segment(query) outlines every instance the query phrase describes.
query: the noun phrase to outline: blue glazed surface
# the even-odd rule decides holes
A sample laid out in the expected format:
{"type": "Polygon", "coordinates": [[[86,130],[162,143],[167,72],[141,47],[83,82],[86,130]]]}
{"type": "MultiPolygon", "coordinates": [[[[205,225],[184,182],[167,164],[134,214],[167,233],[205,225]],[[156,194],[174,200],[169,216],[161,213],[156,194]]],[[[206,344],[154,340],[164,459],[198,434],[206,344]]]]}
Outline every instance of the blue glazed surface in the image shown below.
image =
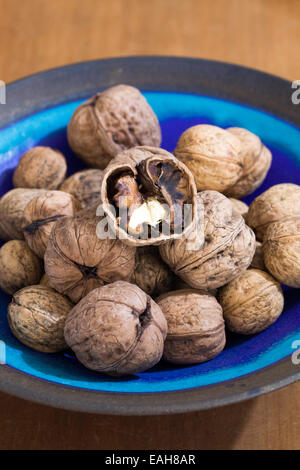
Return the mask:
{"type": "MultiPolygon", "coordinates": [[[[46,355],[33,351],[19,343],[10,333],[6,318],[6,313],[9,297],[0,292],[0,339],[6,343],[6,360],[8,365],[34,376],[56,383],[95,390],[119,392],[151,392],[179,390],[212,384],[235,378],[252,373],[290,355],[293,342],[300,339],[300,319],[299,290],[285,288],[285,309],[278,321],[267,330],[251,337],[244,337],[229,335],[226,348],[217,358],[205,364],[183,367],[162,363],[151,370],[128,379],[113,379],[85,370],[70,354],[46,355]]],[[[254,109],[226,101],[201,96],[170,93],[150,92],[145,95],[160,119],[163,136],[162,146],[172,152],[179,137],[186,128],[199,123],[212,123],[222,127],[235,126],[245,127],[259,135],[271,149],[273,154],[273,162],[271,170],[262,186],[252,195],[245,199],[247,203],[270,186],[282,182],[300,183],[300,130],[293,126],[275,117],[254,109]]],[[[68,157],[69,174],[84,168],[81,161],[76,158],[69,148],[66,139],[65,128],[74,110],[81,102],[77,101],[38,113],[0,132],[0,196],[12,188],[12,174],[21,154],[36,144],[49,145],[59,149],[68,157]]]]}

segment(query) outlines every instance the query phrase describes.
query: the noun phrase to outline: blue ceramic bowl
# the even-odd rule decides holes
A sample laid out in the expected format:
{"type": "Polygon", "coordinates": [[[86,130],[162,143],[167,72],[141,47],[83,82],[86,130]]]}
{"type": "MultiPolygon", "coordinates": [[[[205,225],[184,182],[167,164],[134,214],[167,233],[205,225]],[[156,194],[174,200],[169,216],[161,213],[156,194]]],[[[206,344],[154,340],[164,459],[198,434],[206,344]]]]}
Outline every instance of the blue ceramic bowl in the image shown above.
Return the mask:
{"type": "MultiPolygon", "coordinates": [[[[131,84],[140,88],[160,119],[163,137],[162,147],[172,152],[181,133],[190,126],[201,123],[211,123],[222,127],[233,126],[244,127],[259,135],[273,153],[272,167],[263,185],[244,202],[250,203],[252,199],[272,185],[283,182],[300,183],[300,105],[293,105],[291,98],[293,90],[289,82],[260,72],[228,64],[193,59],[161,57],[134,57],[90,62],[73,65],[38,74],[7,86],[7,105],[0,105],[0,196],[12,188],[12,173],[22,153],[35,145],[47,145],[59,149],[66,155],[70,174],[85,167],[70,149],[66,137],[66,127],[75,108],[85,99],[97,91],[119,83],[131,84]]],[[[162,363],[148,371],[129,378],[113,379],[87,370],[70,354],[47,355],[33,351],[16,340],[10,332],[6,317],[6,311],[10,298],[0,291],[0,358],[6,364],[0,366],[0,389],[24,398],[59,407],[84,411],[121,414],[151,414],[181,412],[218,406],[243,400],[271,391],[295,381],[300,378],[300,366],[293,363],[292,355],[300,338],[300,317],[299,290],[285,288],[285,311],[274,325],[262,333],[249,337],[229,335],[225,350],[213,360],[203,364],[183,367],[162,363]]]]}

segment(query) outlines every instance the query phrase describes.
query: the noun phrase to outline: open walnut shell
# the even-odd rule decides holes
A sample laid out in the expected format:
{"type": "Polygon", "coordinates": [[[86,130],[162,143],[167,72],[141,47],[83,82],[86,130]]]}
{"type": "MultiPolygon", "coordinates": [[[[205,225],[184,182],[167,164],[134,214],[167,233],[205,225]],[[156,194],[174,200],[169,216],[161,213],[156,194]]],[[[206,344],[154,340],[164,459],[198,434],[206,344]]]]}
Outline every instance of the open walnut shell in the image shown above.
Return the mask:
{"type": "Polygon", "coordinates": [[[201,363],[209,360],[213,358],[223,350],[226,342],[224,321],[221,307],[214,296],[207,294],[199,293],[199,291],[192,289],[185,289],[171,292],[161,295],[156,301],[164,314],[168,324],[168,331],[163,354],[164,359],[172,363],[185,364],[201,363]]]}
{"type": "Polygon", "coordinates": [[[192,230],[196,220],[197,205],[196,188],[193,176],[186,166],[175,158],[171,153],[159,148],[142,146],[127,150],[117,155],[104,171],[101,192],[101,198],[104,211],[107,215],[112,229],[127,245],[141,246],[159,244],[171,239],[175,239],[187,234],[192,230]]]}
{"type": "Polygon", "coordinates": [[[269,272],[279,281],[291,287],[300,288],[300,216],[281,222],[276,222],[269,225],[265,233],[263,247],[264,262],[269,272]]]}
{"type": "Polygon", "coordinates": [[[117,85],[97,94],[77,108],[72,117],[67,130],[69,144],[76,154],[90,166],[97,168],[104,169],[112,158],[121,151],[135,146],[146,145],[160,146],[161,140],[161,132],[157,117],[146,100],[137,88],[126,85],[117,85]]]}
{"type": "Polygon", "coordinates": [[[282,183],[271,187],[260,195],[251,203],[246,219],[247,224],[254,230],[259,241],[263,241],[265,231],[271,223],[285,221],[292,217],[300,215],[300,186],[292,183],[282,183]]]}
{"type": "Polygon", "coordinates": [[[80,203],[70,194],[62,191],[49,191],[32,199],[27,205],[24,211],[24,220],[23,231],[25,239],[29,246],[40,258],[44,257],[45,252],[51,231],[55,223],[61,218],[65,216],[72,216],[81,209],[80,203]]]}
{"type": "Polygon", "coordinates": [[[97,234],[97,225],[102,218],[97,217],[94,208],[86,211],[82,211],[73,217],[65,217],[57,221],[51,232],[45,255],[45,271],[49,279],[50,285],[59,292],[66,295],[75,303],[94,289],[117,280],[130,280],[134,271],[135,261],[135,248],[127,246],[117,239],[100,239],[97,234]]]}
{"type": "Polygon", "coordinates": [[[75,353],[79,361],[89,369],[115,376],[119,376],[138,373],[150,368],[160,360],[167,331],[167,323],[161,310],[155,302],[137,286],[122,281],[118,281],[94,290],[78,303],[68,315],[65,327],[65,338],[68,345],[75,353]]]}
{"type": "Polygon", "coordinates": [[[240,199],[248,195],[255,191],[262,183],[266,176],[270,167],[272,160],[272,155],[269,149],[265,146],[262,143],[258,136],[243,128],[232,127],[226,130],[231,133],[239,139],[241,143],[241,148],[240,153],[244,163],[242,175],[235,184],[225,191],[225,195],[240,199]]]}
{"type": "Polygon", "coordinates": [[[174,240],[159,247],[160,253],[163,259],[178,276],[189,285],[196,289],[213,289],[224,285],[241,274],[251,264],[255,249],[255,237],[253,231],[246,225],[242,216],[234,211],[232,204],[223,194],[209,190],[198,193],[198,207],[204,206],[204,245],[198,249],[189,249],[186,239],[174,240]]]}

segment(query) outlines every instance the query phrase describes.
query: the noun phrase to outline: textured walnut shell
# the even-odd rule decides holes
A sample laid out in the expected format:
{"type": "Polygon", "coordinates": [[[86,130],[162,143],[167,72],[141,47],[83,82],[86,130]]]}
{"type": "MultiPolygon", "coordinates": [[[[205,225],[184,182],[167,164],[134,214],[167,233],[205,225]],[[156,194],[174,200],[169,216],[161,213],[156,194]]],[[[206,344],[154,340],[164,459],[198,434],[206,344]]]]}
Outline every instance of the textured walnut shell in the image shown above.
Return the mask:
{"type": "Polygon", "coordinates": [[[260,269],[261,270],[265,271],[266,269],[266,267],[264,261],[263,250],[262,243],[258,241],[256,241],[256,246],[254,256],[251,263],[250,268],[260,269]]]}
{"type": "Polygon", "coordinates": [[[104,169],[112,158],[122,150],[141,145],[160,146],[161,140],[161,133],[158,119],[149,105],[138,89],[127,85],[118,85],[97,94],[76,109],[68,126],[67,132],[69,144],[76,154],[90,166],[97,168],[104,169]]]}
{"type": "Polygon", "coordinates": [[[41,278],[39,284],[44,286],[47,287],[51,288],[50,282],[48,277],[45,273],[41,278]]]}
{"type": "Polygon", "coordinates": [[[166,264],[161,260],[157,247],[150,246],[148,247],[143,247],[137,248],[135,268],[132,280],[132,282],[142,289],[146,293],[151,296],[155,297],[171,290],[172,286],[175,281],[175,276],[166,264]]]}
{"type": "Polygon", "coordinates": [[[198,194],[198,206],[204,205],[204,245],[198,249],[189,249],[184,238],[167,243],[159,247],[162,258],[181,279],[195,289],[214,289],[224,285],[241,274],[251,263],[255,248],[255,237],[253,232],[245,223],[244,218],[234,211],[231,202],[223,195],[215,191],[203,191],[198,194]]]}
{"type": "Polygon", "coordinates": [[[285,284],[292,287],[300,288],[300,216],[281,222],[279,222],[269,225],[265,233],[263,245],[264,262],[268,270],[276,279],[285,284]]]}
{"type": "Polygon", "coordinates": [[[224,348],[226,340],[225,333],[225,329],[221,306],[213,296],[201,293],[192,289],[188,289],[170,292],[161,296],[156,300],[166,318],[168,325],[168,334],[165,342],[163,358],[172,363],[184,364],[201,363],[210,360],[220,353],[224,348]]]}
{"type": "Polygon", "coordinates": [[[272,155],[269,149],[263,145],[259,137],[247,130],[242,128],[233,127],[226,129],[241,141],[241,148],[240,153],[244,163],[242,174],[238,180],[233,186],[226,190],[225,194],[239,199],[252,193],[261,185],[267,174],[271,165],[272,159],[272,155]]]}
{"type": "Polygon", "coordinates": [[[119,281],[94,290],[78,303],[68,315],[65,328],[65,338],[68,345],[75,353],[79,361],[84,364],[87,368],[115,376],[133,374],[144,371],[152,367],[160,360],[167,331],[167,324],[164,316],[160,308],[152,299],[136,286],[123,281],[119,281]]]}
{"type": "Polygon", "coordinates": [[[285,221],[291,217],[300,215],[300,186],[295,184],[288,183],[284,183],[273,186],[256,198],[250,206],[246,219],[247,224],[256,231],[256,236],[259,241],[263,241],[264,234],[269,224],[276,222],[285,221]]]}
{"type": "Polygon", "coordinates": [[[7,240],[20,239],[20,240],[24,239],[24,236],[22,228],[24,224],[24,210],[30,200],[39,195],[45,193],[45,190],[41,189],[17,188],[6,193],[0,200],[0,239],[7,240]]]}
{"type": "Polygon", "coordinates": [[[229,198],[229,199],[231,202],[235,211],[242,215],[244,219],[245,219],[249,209],[248,205],[242,201],[239,200],[234,198],[229,198]]]}
{"type": "Polygon", "coordinates": [[[89,169],[78,172],[67,178],[61,186],[60,190],[71,194],[80,202],[83,209],[94,206],[100,203],[100,193],[102,177],[102,171],[98,169],[89,169]]]}
{"type": "Polygon", "coordinates": [[[198,191],[207,190],[214,190],[222,192],[226,191],[229,187],[233,186],[241,176],[243,171],[243,158],[240,152],[240,140],[231,133],[216,126],[208,125],[197,125],[188,129],[181,135],[174,153],[176,157],[184,163],[193,173],[198,191]]]}
{"type": "Polygon", "coordinates": [[[45,252],[50,234],[53,227],[58,220],[65,216],[72,216],[81,209],[80,203],[71,195],[62,191],[49,191],[34,198],[29,202],[24,211],[24,221],[23,230],[25,239],[30,247],[40,258],[44,257],[45,252]]]}
{"type": "Polygon", "coordinates": [[[234,332],[247,335],[261,332],[275,322],[282,312],[284,304],[284,297],[279,283],[270,275],[263,271],[255,269],[249,269],[236,279],[232,281],[221,289],[219,295],[220,302],[223,308],[223,312],[226,324],[229,329],[234,332]]]}
{"type": "Polygon", "coordinates": [[[61,293],[67,295],[75,304],[92,290],[107,283],[111,283],[117,280],[131,280],[135,264],[135,248],[126,246],[120,240],[107,238],[103,240],[98,237],[96,232],[98,223],[101,219],[95,215],[95,210],[81,211],[76,217],[65,217],[57,221],[52,230],[45,255],[45,270],[51,286],[61,293]]]}
{"type": "Polygon", "coordinates": [[[66,161],[63,155],[59,151],[46,147],[38,146],[31,149],[22,155],[18,165],[15,170],[13,177],[13,183],[15,188],[41,188],[53,190],[57,189],[61,184],[65,178],[67,167],[66,161]]]}
{"type": "Polygon", "coordinates": [[[53,353],[61,351],[67,348],[64,338],[64,328],[67,315],[73,306],[69,300],[52,289],[39,285],[26,287],[14,294],[12,301],[9,305],[8,310],[8,320],[12,333],[24,344],[35,350],[47,353],[53,353]]]}
{"type": "Polygon", "coordinates": [[[28,246],[25,241],[19,240],[11,240],[3,245],[0,250],[0,288],[9,294],[13,294],[22,288],[28,286],[39,283],[42,274],[43,269],[41,260],[34,254],[28,246]]]}
{"type": "MultiPolygon", "coordinates": [[[[126,244],[136,246],[142,246],[153,245],[163,243],[170,239],[181,238],[182,234],[174,233],[171,229],[169,235],[160,231],[156,235],[149,238],[137,238],[119,225],[115,212],[112,209],[114,203],[111,193],[112,184],[123,174],[128,174],[134,178],[142,196],[152,194],[159,198],[172,209],[173,205],[173,198],[178,197],[181,204],[190,204],[191,212],[182,235],[188,234],[192,229],[195,223],[197,210],[197,192],[193,176],[186,166],[175,158],[171,153],[159,148],[142,146],[127,150],[119,154],[112,160],[103,173],[101,192],[101,198],[103,205],[103,209],[107,216],[112,229],[126,244]],[[151,173],[153,167],[160,166],[164,167],[168,167],[167,174],[168,180],[159,187],[159,181],[155,182],[151,173]],[[174,174],[180,181],[175,180],[174,174]]],[[[175,206],[180,204],[176,202],[175,206]]]]}

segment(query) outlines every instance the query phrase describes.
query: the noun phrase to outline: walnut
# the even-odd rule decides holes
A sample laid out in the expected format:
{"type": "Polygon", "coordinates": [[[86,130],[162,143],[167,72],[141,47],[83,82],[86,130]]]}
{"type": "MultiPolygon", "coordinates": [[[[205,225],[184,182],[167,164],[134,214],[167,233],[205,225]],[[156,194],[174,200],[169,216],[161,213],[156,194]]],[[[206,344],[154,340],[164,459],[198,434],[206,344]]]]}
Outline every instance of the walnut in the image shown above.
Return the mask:
{"type": "Polygon", "coordinates": [[[88,169],[75,173],[67,179],[64,182],[60,188],[60,190],[71,194],[80,202],[83,209],[94,206],[100,203],[100,193],[102,177],[102,170],[96,169],[88,169]]]}
{"type": "Polygon", "coordinates": [[[30,250],[25,241],[19,240],[11,240],[3,245],[0,250],[0,288],[9,294],[13,294],[20,289],[26,286],[36,284],[39,282],[42,275],[42,261],[30,250]]]}
{"type": "Polygon", "coordinates": [[[223,350],[226,342],[224,322],[221,307],[214,296],[200,293],[196,290],[192,289],[186,289],[163,294],[156,301],[164,314],[168,324],[168,333],[165,343],[163,356],[165,360],[173,363],[184,364],[202,363],[213,358],[223,350]]]}
{"type": "Polygon", "coordinates": [[[15,188],[32,188],[57,189],[61,184],[65,178],[67,167],[66,161],[62,153],[49,147],[38,146],[31,149],[22,155],[18,165],[15,170],[13,177],[13,183],[15,188]]]}
{"type": "Polygon", "coordinates": [[[143,247],[137,248],[136,255],[136,260],[134,273],[132,281],[134,283],[150,296],[155,297],[165,292],[170,291],[175,280],[175,275],[170,270],[168,266],[164,263],[160,257],[157,247],[153,246],[143,247]]]}
{"type": "Polygon", "coordinates": [[[269,225],[265,232],[263,247],[264,262],[269,272],[279,281],[291,287],[300,288],[300,216],[279,222],[276,222],[269,225]]]}
{"type": "Polygon", "coordinates": [[[261,185],[267,174],[271,165],[272,159],[272,155],[269,149],[263,145],[260,138],[246,129],[235,127],[226,129],[231,133],[241,140],[241,148],[240,152],[244,163],[242,174],[236,183],[228,189],[226,190],[225,194],[239,199],[252,193],[261,185]]]}
{"type": "Polygon", "coordinates": [[[21,240],[25,238],[21,227],[24,225],[24,210],[26,206],[30,201],[30,200],[39,195],[45,193],[45,190],[41,189],[18,188],[10,191],[3,195],[0,201],[0,239],[7,240],[19,239],[21,240]]]}
{"type": "Polygon", "coordinates": [[[162,149],[151,147],[136,147],[118,154],[104,171],[101,192],[101,198],[104,211],[107,215],[111,228],[126,244],[140,246],[158,244],[170,239],[179,238],[190,231],[195,223],[196,213],[196,188],[193,177],[189,170],[170,153],[162,149]]]}
{"type": "Polygon", "coordinates": [[[8,308],[8,320],[12,333],[25,345],[40,352],[53,353],[61,351],[67,348],[64,338],[64,327],[67,315],[73,306],[69,300],[52,289],[39,285],[25,287],[14,294],[12,301],[8,308]]]}
{"type": "Polygon", "coordinates": [[[40,280],[39,284],[44,286],[47,287],[51,288],[50,282],[48,277],[47,274],[43,274],[43,275],[40,280]]]}
{"type": "Polygon", "coordinates": [[[158,119],[149,105],[138,89],[127,85],[118,85],[97,94],[76,109],[68,126],[68,140],[71,147],[78,156],[90,166],[97,168],[104,169],[112,158],[120,151],[140,145],[160,146],[161,140],[161,133],[158,119]]]}
{"type": "Polygon", "coordinates": [[[254,256],[251,263],[250,268],[254,268],[259,269],[265,271],[266,269],[264,262],[264,258],[263,253],[262,243],[258,241],[256,241],[256,246],[254,256]]]}
{"type": "Polygon", "coordinates": [[[163,244],[159,248],[161,257],[180,278],[195,289],[214,289],[224,285],[241,274],[251,263],[255,248],[255,235],[247,225],[241,215],[234,211],[231,202],[223,195],[215,191],[203,191],[198,194],[198,208],[204,205],[204,245],[198,249],[190,249],[184,238],[163,244]]]}
{"type": "Polygon", "coordinates": [[[123,281],[118,281],[94,290],[78,303],[68,315],[65,327],[65,338],[68,345],[72,348],[80,362],[84,364],[87,368],[115,376],[119,376],[138,373],[150,368],[160,360],[167,331],[167,324],[164,316],[160,308],[149,296],[136,286],[123,281]]]}
{"type": "Polygon", "coordinates": [[[61,293],[67,295],[75,304],[93,289],[118,280],[130,280],[133,274],[135,263],[135,248],[127,246],[117,239],[99,239],[97,233],[97,225],[102,219],[96,216],[93,209],[79,212],[75,217],[65,217],[57,221],[52,230],[45,255],[45,270],[51,286],[61,293]]]}
{"type": "Polygon", "coordinates": [[[240,140],[231,133],[218,127],[210,125],[197,125],[188,129],[181,135],[174,153],[177,158],[187,165],[195,177],[196,186],[198,191],[205,190],[215,190],[223,192],[235,184],[241,176],[243,172],[243,158],[240,151],[241,147],[240,140]]]}
{"type": "Polygon", "coordinates": [[[48,191],[34,198],[29,202],[24,211],[24,221],[23,230],[25,239],[30,247],[39,257],[43,258],[44,256],[50,234],[53,227],[58,220],[65,216],[72,216],[81,209],[80,203],[71,195],[62,191],[48,191]]]}
{"type": "Polygon", "coordinates": [[[234,332],[247,335],[261,332],[275,322],[282,312],[284,304],[284,297],[279,283],[270,275],[263,271],[256,269],[248,269],[236,279],[232,281],[220,290],[219,298],[222,306],[226,324],[229,329],[234,332]]]}
{"type": "Polygon", "coordinates": [[[288,183],[284,183],[273,186],[256,198],[250,206],[246,219],[247,224],[256,231],[256,236],[259,241],[263,241],[264,233],[271,223],[284,221],[292,217],[300,215],[300,186],[295,184],[288,183]]]}
{"type": "Polygon", "coordinates": [[[229,198],[233,206],[235,211],[242,215],[245,220],[249,208],[247,204],[242,201],[239,200],[234,198],[229,198]]]}

